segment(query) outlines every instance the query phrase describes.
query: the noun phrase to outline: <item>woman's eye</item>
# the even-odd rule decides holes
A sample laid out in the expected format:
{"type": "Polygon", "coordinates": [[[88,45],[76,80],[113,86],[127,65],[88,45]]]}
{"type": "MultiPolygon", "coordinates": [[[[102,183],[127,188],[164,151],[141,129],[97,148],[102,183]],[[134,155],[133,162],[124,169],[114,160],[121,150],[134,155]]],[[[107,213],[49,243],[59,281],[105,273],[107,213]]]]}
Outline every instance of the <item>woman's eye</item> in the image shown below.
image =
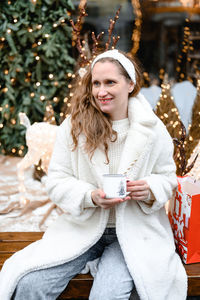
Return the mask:
{"type": "Polygon", "coordinates": [[[99,82],[93,82],[93,86],[97,87],[98,85],[99,87],[99,82]]]}
{"type": "Polygon", "coordinates": [[[109,79],[107,83],[110,85],[114,84],[114,81],[110,80],[109,79]]]}

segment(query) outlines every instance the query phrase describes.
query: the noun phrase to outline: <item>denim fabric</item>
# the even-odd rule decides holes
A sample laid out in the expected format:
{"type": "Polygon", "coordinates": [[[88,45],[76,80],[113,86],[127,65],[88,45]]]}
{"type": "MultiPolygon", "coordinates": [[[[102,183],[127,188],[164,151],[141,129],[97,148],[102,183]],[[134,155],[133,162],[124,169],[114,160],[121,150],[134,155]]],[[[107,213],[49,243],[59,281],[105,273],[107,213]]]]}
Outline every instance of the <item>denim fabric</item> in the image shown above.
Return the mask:
{"type": "Polygon", "coordinates": [[[82,255],[71,261],[57,266],[28,273],[19,282],[12,299],[17,300],[55,300],[65,288],[70,280],[76,275],[80,273],[88,261],[90,261],[100,257],[97,273],[94,280],[90,295],[89,300],[115,300],[119,299],[124,300],[128,300],[134,285],[133,281],[125,263],[124,258],[117,239],[116,233],[114,228],[107,228],[98,242],[82,255]]]}

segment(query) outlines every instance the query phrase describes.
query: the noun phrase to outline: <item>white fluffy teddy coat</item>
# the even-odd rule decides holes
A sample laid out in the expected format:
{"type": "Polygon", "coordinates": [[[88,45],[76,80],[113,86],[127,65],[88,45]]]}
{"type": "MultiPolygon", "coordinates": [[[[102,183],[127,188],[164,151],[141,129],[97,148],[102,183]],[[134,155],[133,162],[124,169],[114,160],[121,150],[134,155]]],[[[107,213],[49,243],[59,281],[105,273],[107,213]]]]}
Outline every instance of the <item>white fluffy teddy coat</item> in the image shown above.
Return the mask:
{"type": "MultiPolygon", "coordinates": [[[[155,115],[150,106],[141,94],[129,100],[128,117],[130,121],[130,126],[119,165],[118,173],[126,173],[131,180],[144,179],[148,182],[155,199],[152,205],[147,202],[130,200],[116,205],[116,228],[117,236],[129,270],[134,281],[140,300],[185,300],[187,293],[187,277],[181,261],[176,252],[172,232],[164,206],[166,202],[172,195],[172,191],[176,186],[175,164],[172,157],[173,153],[173,143],[164,125],[155,115]]],[[[0,299],[9,300],[20,278],[30,271],[57,265],[71,260],[84,252],[97,242],[103,233],[108,221],[109,211],[98,207],[89,207],[84,204],[89,192],[102,186],[102,175],[109,172],[104,153],[99,149],[95,151],[91,161],[84,150],[84,136],[80,137],[79,146],[75,151],[71,151],[70,118],[67,118],[58,129],[57,138],[49,169],[47,184],[47,189],[52,200],[63,209],[64,214],[58,218],[46,232],[42,239],[19,251],[6,261],[0,274],[0,299]]]]}

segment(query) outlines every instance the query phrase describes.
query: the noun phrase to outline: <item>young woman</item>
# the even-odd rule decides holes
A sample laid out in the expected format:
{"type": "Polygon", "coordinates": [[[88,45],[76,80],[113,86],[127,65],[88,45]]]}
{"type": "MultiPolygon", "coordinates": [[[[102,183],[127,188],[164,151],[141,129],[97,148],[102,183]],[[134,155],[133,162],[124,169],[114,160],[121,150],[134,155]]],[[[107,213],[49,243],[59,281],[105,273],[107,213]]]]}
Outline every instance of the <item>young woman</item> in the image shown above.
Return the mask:
{"type": "Polygon", "coordinates": [[[84,268],[87,262],[99,258],[97,270],[89,300],[105,300],[129,299],[132,291],[137,290],[140,300],[185,300],[187,292],[187,278],[180,259],[175,250],[173,236],[164,206],[176,185],[175,165],[173,159],[173,145],[170,137],[162,122],[156,117],[148,103],[140,93],[140,74],[136,63],[127,56],[117,50],[109,50],[97,56],[77,87],[72,100],[72,111],[70,116],[60,125],[48,173],[47,188],[50,198],[65,212],[46,232],[41,240],[32,244],[9,259],[1,274],[0,283],[0,299],[8,300],[12,295],[15,300],[56,299],[65,288],[70,280],[84,268]],[[108,199],[102,188],[102,178],[104,173],[117,174],[126,174],[128,195],[124,198],[116,198],[108,199]]]}

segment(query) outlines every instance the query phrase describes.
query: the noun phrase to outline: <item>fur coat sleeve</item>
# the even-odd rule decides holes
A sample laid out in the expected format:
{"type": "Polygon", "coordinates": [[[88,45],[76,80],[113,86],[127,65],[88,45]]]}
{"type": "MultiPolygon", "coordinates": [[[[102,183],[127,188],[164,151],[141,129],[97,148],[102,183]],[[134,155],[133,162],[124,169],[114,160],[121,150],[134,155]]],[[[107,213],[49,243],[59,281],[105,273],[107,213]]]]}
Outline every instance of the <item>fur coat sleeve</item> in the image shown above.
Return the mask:
{"type": "Polygon", "coordinates": [[[91,191],[98,187],[94,184],[90,183],[89,184],[90,180],[84,180],[84,176],[82,176],[82,171],[85,173],[85,169],[81,170],[82,166],[84,169],[84,164],[80,162],[78,150],[75,154],[72,150],[72,140],[70,134],[70,118],[68,118],[59,126],[56,139],[55,145],[48,171],[46,186],[47,190],[52,201],[56,204],[67,214],[69,218],[76,219],[84,221],[91,216],[96,208],[91,199],[91,191]]]}
{"type": "Polygon", "coordinates": [[[153,201],[142,201],[138,202],[142,210],[147,214],[152,213],[159,210],[160,208],[164,206],[167,201],[172,197],[172,191],[176,188],[177,184],[176,175],[176,167],[173,158],[173,154],[174,148],[172,140],[170,136],[164,127],[163,123],[158,119],[158,124],[160,128],[156,138],[160,140],[155,145],[152,150],[152,157],[154,161],[154,165],[153,165],[151,174],[143,178],[148,184],[153,195],[153,201]],[[154,153],[157,153],[156,157],[154,157],[154,153]]]}

